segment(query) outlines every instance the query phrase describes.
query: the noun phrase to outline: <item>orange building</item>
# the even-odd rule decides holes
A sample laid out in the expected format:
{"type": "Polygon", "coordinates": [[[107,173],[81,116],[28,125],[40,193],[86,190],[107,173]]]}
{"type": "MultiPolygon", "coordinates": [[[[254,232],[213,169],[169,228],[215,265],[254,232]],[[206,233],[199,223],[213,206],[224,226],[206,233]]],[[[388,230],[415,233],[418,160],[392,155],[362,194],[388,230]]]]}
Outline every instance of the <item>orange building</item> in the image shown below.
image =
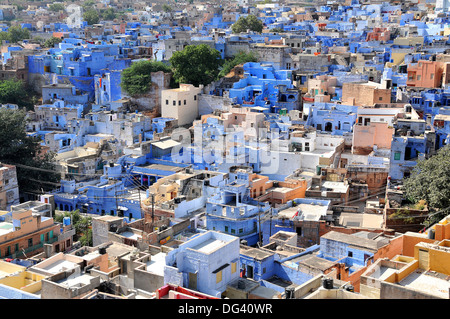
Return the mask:
{"type": "Polygon", "coordinates": [[[269,177],[255,174],[250,175],[251,185],[251,194],[252,198],[259,197],[258,200],[263,201],[267,201],[271,203],[277,203],[282,204],[286,203],[291,200],[298,198],[305,198],[305,195],[307,187],[307,183],[306,179],[285,179],[285,181],[269,181],[269,177]]]}
{"type": "Polygon", "coordinates": [[[415,64],[410,64],[407,69],[408,76],[407,79],[407,86],[419,87],[430,88],[434,88],[441,87],[442,83],[442,76],[444,72],[444,67],[445,63],[434,61],[420,60],[415,64]]]}
{"type": "Polygon", "coordinates": [[[366,39],[366,41],[380,41],[385,42],[389,40],[390,40],[390,31],[386,28],[381,28],[377,27],[373,29],[373,31],[368,33],[366,39]]]}
{"type": "Polygon", "coordinates": [[[24,256],[29,257],[37,254],[43,252],[44,248],[44,244],[51,244],[54,251],[59,252],[71,247],[73,243],[73,237],[75,230],[68,226],[70,229],[61,233],[61,225],[54,222],[53,218],[42,216],[29,210],[21,209],[23,210],[13,211],[10,220],[6,219],[0,223],[0,257],[21,258],[24,256]]]}

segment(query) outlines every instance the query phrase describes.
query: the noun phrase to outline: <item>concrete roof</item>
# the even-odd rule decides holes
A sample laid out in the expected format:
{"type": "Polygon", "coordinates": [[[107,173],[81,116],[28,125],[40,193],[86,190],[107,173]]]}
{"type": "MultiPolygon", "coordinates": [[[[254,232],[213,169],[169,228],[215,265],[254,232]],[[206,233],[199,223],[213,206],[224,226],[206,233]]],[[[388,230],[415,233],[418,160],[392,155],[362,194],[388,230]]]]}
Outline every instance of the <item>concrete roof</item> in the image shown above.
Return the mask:
{"type": "Polygon", "coordinates": [[[226,243],[225,241],[216,239],[217,238],[210,238],[206,240],[195,246],[190,248],[190,249],[197,250],[203,253],[209,253],[225,245],[226,243]]]}
{"type": "Polygon", "coordinates": [[[330,261],[323,258],[318,257],[314,255],[304,255],[306,256],[301,256],[301,257],[290,260],[292,262],[300,264],[298,265],[303,265],[311,268],[316,269],[323,271],[327,270],[335,265],[335,262],[330,261]]]}
{"type": "Polygon", "coordinates": [[[341,213],[339,220],[339,224],[343,226],[350,227],[377,228],[375,229],[382,228],[383,220],[383,214],[372,214],[350,213],[341,213]]]}
{"type": "Polygon", "coordinates": [[[12,223],[6,222],[0,222],[0,236],[14,231],[14,228],[12,223]]]}
{"type": "Polygon", "coordinates": [[[161,149],[166,149],[174,147],[180,145],[180,143],[171,139],[166,139],[168,140],[160,141],[152,143],[152,146],[154,146],[161,149]]]}
{"type": "Polygon", "coordinates": [[[242,249],[241,247],[240,252],[240,254],[254,258],[258,260],[262,260],[271,256],[275,254],[273,252],[269,252],[261,249],[256,248],[242,249]]]}
{"type": "Polygon", "coordinates": [[[405,278],[398,283],[399,285],[430,294],[437,297],[447,299],[449,298],[450,281],[433,276],[429,272],[425,272],[421,269],[417,269],[405,278]]]}
{"type": "Polygon", "coordinates": [[[320,237],[326,239],[332,240],[345,243],[353,246],[362,248],[376,252],[380,247],[385,246],[381,242],[370,239],[364,238],[358,237],[360,236],[350,235],[333,231],[331,231],[320,237]]]}
{"type": "Polygon", "coordinates": [[[146,263],[146,270],[149,272],[162,276],[164,276],[164,269],[166,262],[165,263],[165,258],[167,254],[161,252],[151,256],[151,260],[146,263]]]}

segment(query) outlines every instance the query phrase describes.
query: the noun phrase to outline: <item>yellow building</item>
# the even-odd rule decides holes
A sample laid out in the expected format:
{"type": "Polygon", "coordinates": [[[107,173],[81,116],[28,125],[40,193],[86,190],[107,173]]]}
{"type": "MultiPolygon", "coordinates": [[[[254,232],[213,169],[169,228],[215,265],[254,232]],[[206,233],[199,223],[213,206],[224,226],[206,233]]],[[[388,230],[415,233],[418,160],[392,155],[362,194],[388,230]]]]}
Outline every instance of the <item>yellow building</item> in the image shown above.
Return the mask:
{"type": "Polygon", "coordinates": [[[42,285],[41,281],[47,276],[31,272],[26,270],[26,267],[7,262],[0,261],[0,285],[3,285],[12,288],[8,293],[14,294],[11,292],[16,289],[21,291],[39,296],[41,289],[42,285]]]}

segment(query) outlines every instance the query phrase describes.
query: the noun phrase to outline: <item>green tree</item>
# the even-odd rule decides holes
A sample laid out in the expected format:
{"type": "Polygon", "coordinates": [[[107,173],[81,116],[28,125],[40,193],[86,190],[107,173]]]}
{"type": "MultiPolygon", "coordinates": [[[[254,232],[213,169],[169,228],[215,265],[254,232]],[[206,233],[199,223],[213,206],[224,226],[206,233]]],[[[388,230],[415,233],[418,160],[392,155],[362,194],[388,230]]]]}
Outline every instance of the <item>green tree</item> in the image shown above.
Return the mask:
{"type": "Polygon", "coordinates": [[[84,1],[82,5],[81,5],[84,11],[86,11],[92,9],[95,4],[95,1],[93,0],[88,0],[84,1]]]}
{"type": "Polygon", "coordinates": [[[130,67],[122,71],[121,80],[121,86],[130,96],[135,96],[147,93],[150,89],[151,85],[151,73],[154,72],[162,71],[167,73],[171,72],[170,67],[161,62],[155,61],[146,60],[142,60],[132,64],[130,67]]]}
{"type": "Polygon", "coordinates": [[[0,81],[0,103],[4,104],[8,103],[17,104],[22,107],[26,106],[24,97],[28,97],[28,92],[26,89],[24,82],[14,79],[8,80],[0,81]]]}
{"type": "Polygon", "coordinates": [[[82,246],[92,246],[93,241],[92,240],[92,228],[91,230],[92,222],[92,217],[88,216],[84,216],[80,214],[79,209],[71,212],[65,212],[61,214],[57,214],[54,218],[55,222],[62,223],[65,216],[71,218],[71,222],[75,230],[74,241],[80,241],[82,246]]]}
{"type": "Polygon", "coordinates": [[[164,12],[171,12],[173,11],[172,7],[167,4],[163,4],[162,9],[164,12]]]}
{"type": "Polygon", "coordinates": [[[100,17],[98,13],[95,9],[89,9],[83,13],[83,18],[87,23],[88,25],[92,25],[97,23],[100,21],[100,17]]]}
{"type": "Polygon", "coordinates": [[[21,27],[17,26],[13,26],[9,28],[7,32],[0,32],[0,40],[6,40],[12,43],[17,43],[25,39],[30,39],[31,37],[30,31],[26,28],[22,29],[21,27]]]}
{"type": "Polygon", "coordinates": [[[114,8],[110,7],[106,9],[101,11],[100,13],[100,17],[104,20],[109,20],[107,21],[113,20],[117,18],[117,14],[114,8]]]}
{"type": "Polygon", "coordinates": [[[49,11],[58,12],[62,10],[65,10],[65,7],[63,3],[62,3],[57,2],[52,4],[48,6],[49,11]]]}
{"type": "Polygon", "coordinates": [[[269,32],[278,33],[284,33],[285,31],[283,28],[277,27],[269,30],[271,31],[269,32]]]}
{"type": "Polygon", "coordinates": [[[63,40],[61,38],[53,37],[52,35],[52,37],[44,41],[43,46],[45,48],[52,48],[57,44],[61,43],[63,40]]]}
{"type": "Polygon", "coordinates": [[[447,145],[439,150],[435,155],[425,160],[419,160],[409,177],[404,179],[403,184],[405,193],[407,200],[415,204],[419,203],[423,199],[428,206],[434,213],[442,211],[434,216],[430,222],[436,222],[444,215],[449,214],[450,204],[450,146],[447,145]]]}
{"type": "Polygon", "coordinates": [[[20,192],[47,190],[51,190],[55,188],[55,183],[59,182],[60,178],[59,174],[55,172],[54,161],[55,154],[51,153],[41,154],[41,139],[35,136],[31,136],[26,133],[26,113],[25,109],[15,110],[0,108],[0,136],[0,162],[8,164],[16,165],[19,189],[20,192]]]}
{"type": "Polygon", "coordinates": [[[241,52],[232,58],[233,59],[226,60],[218,76],[220,78],[226,76],[236,65],[243,64],[247,62],[257,62],[257,56],[252,52],[247,53],[243,52],[241,52]]]}
{"type": "Polygon", "coordinates": [[[223,64],[223,60],[221,59],[220,52],[215,49],[210,48],[207,44],[201,44],[199,45],[188,45],[181,51],[175,51],[170,59],[170,63],[173,71],[174,77],[177,83],[191,84],[197,86],[201,84],[206,85],[210,83],[216,79],[219,73],[219,67],[223,64]]]}
{"type": "Polygon", "coordinates": [[[257,32],[261,33],[263,29],[263,23],[256,16],[252,15],[247,15],[249,16],[242,16],[233,24],[231,28],[233,33],[238,33],[245,32],[248,30],[257,32]]]}

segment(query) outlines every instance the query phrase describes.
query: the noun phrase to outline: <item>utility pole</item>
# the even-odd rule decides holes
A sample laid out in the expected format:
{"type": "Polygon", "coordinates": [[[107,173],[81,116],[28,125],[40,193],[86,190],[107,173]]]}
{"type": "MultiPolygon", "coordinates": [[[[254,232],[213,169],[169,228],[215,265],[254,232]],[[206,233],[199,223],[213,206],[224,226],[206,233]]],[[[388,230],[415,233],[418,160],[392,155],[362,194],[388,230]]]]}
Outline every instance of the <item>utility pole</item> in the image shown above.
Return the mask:
{"type": "Polygon", "coordinates": [[[262,246],[261,229],[261,219],[260,214],[261,216],[260,207],[260,203],[258,200],[258,206],[257,204],[258,210],[258,216],[259,232],[259,244],[260,248],[262,246]]]}
{"type": "Polygon", "coordinates": [[[152,219],[151,228],[151,232],[153,232],[154,218],[154,195],[153,193],[151,194],[152,198],[152,219]]]}
{"type": "Polygon", "coordinates": [[[139,205],[140,213],[140,219],[141,219],[143,218],[142,213],[141,200],[140,189],[138,186],[139,205]]]}

